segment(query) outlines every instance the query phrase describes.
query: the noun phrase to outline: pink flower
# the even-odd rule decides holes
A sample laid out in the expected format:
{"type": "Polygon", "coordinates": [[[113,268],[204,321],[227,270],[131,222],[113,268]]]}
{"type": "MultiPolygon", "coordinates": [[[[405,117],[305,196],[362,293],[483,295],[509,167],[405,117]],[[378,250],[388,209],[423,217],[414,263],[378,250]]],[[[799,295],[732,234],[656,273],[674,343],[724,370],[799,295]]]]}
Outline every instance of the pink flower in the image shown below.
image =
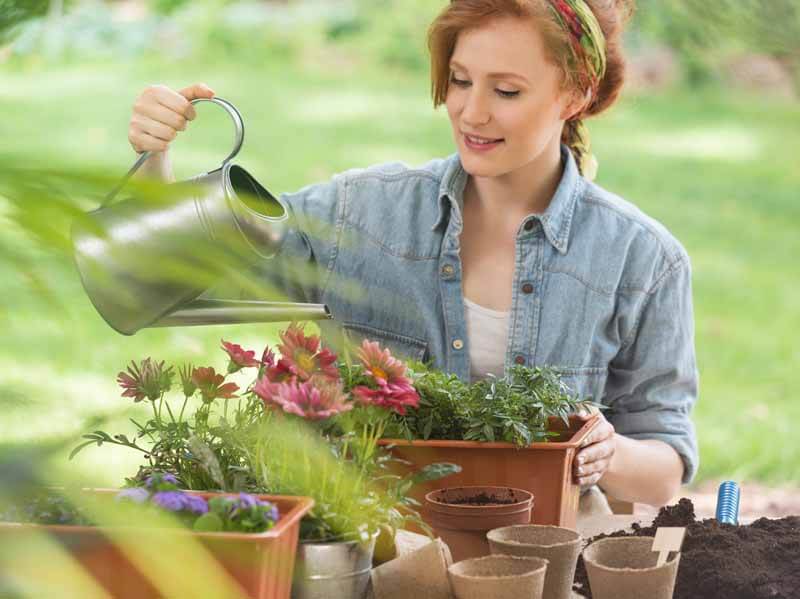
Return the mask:
{"type": "Polygon", "coordinates": [[[222,344],[222,349],[228,354],[229,358],[228,372],[232,373],[246,367],[256,367],[261,363],[255,359],[255,351],[249,350],[244,350],[240,345],[231,343],[221,340],[222,344]]]}
{"type": "Polygon", "coordinates": [[[275,368],[274,374],[280,377],[289,374],[296,377],[301,381],[308,381],[313,375],[319,375],[331,381],[338,381],[340,377],[336,364],[337,356],[327,348],[320,349],[320,338],[316,336],[306,336],[301,326],[293,322],[286,330],[280,333],[281,343],[278,348],[282,356],[275,368]]]}
{"type": "Polygon", "coordinates": [[[378,343],[364,340],[358,352],[358,356],[361,361],[366,373],[372,376],[374,384],[368,386],[364,385],[358,386],[353,389],[353,394],[360,403],[367,405],[375,405],[392,410],[401,415],[405,414],[406,407],[419,407],[419,397],[410,379],[406,375],[406,366],[402,361],[392,356],[388,349],[381,349],[378,343]]]}
{"type": "Polygon", "coordinates": [[[170,389],[172,383],[173,371],[171,367],[165,369],[163,361],[159,363],[153,362],[149,357],[138,363],[132,361],[126,372],[118,372],[117,383],[124,389],[122,397],[133,397],[136,403],[146,398],[155,401],[164,393],[170,389]]]}
{"type": "Polygon", "coordinates": [[[225,379],[224,375],[216,373],[213,367],[200,367],[194,369],[192,373],[192,381],[200,391],[204,402],[209,403],[217,398],[223,398],[227,399],[236,397],[235,393],[239,388],[237,384],[233,383],[223,383],[225,379]]]}
{"type": "Polygon", "coordinates": [[[401,415],[405,415],[407,407],[416,408],[419,406],[419,397],[414,387],[409,384],[408,386],[398,385],[391,385],[381,386],[377,389],[372,389],[367,386],[358,386],[353,388],[352,392],[356,399],[358,401],[364,405],[373,405],[392,410],[401,415]]]}
{"type": "Polygon", "coordinates": [[[273,351],[267,346],[262,353],[261,364],[266,367],[270,367],[275,365],[275,355],[273,351]]]}
{"type": "Polygon", "coordinates": [[[347,402],[340,383],[332,383],[320,378],[303,382],[291,381],[280,383],[274,383],[262,377],[255,385],[254,391],[264,401],[265,406],[270,405],[281,408],[284,412],[296,415],[309,420],[323,420],[353,408],[353,404],[347,402]]]}

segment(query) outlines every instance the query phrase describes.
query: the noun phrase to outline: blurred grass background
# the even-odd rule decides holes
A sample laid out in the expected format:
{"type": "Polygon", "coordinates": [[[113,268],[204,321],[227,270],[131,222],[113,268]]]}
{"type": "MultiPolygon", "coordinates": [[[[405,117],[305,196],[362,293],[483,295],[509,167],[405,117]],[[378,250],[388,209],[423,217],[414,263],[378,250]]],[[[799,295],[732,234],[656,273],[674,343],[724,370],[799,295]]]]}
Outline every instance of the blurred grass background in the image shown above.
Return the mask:
{"type": "MultiPolygon", "coordinates": [[[[800,11],[793,0],[642,1],[628,39],[633,81],[622,103],[590,125],[600,165],[599,183],[630,200],[663,223],[684,243],[693,259],[698,360],[701,372],[701,396],[695,414],[701,448],[700,481],[724,477],[778,484],[800,484],[800,450],[793,423],[800,413],[791,382],[800,359],[796,338],[800,330],[799,274],[796,257],[800,252],[800,104],[797,99],[800,28],[800,11]],[[785,11],[767,40],[757,15],[764,7],[785,11]]],[[[111,2],[25,2],[32,15],[0,37],[0,157],[5,165],[75,167],[122,176],[136,158],[126,139],[132,102],[147,84],[162,83],[176,89],[203,80],[242,111],[248,132],[238,162],[274,193],[294,190],[343,170],[396,159],[414,165],[455,151],[445,111],[431,109],[424,37],[427,24],[444,3],[440,0],[364,0],[256,2],[158,0],[111,2]]],[[[108,418],[108,432],[129,432],[127,418],[145,409],[120,398],[114,376],[131,360],[146,357],[224,368],[220,337],[256,348],[274,340],[276,325],[145,330],[130,338],[110,330],[88,302],[69,258],[27,234],[8,218],[7,206],[0,196],[0,278],[3,282],[0,310],[0,439],[5,443],[25,443],[84,432],[88,418],[108,418]]],[[[215,106],[200,105],[198,119],[173,145],[173,159],[179,179],[212,169],[227,155],[233,134],[227,116],[215,106]]],[[[84,451],[73,467],[111,486],[134,471],[140,457],[120,448],[84,451]]]]}

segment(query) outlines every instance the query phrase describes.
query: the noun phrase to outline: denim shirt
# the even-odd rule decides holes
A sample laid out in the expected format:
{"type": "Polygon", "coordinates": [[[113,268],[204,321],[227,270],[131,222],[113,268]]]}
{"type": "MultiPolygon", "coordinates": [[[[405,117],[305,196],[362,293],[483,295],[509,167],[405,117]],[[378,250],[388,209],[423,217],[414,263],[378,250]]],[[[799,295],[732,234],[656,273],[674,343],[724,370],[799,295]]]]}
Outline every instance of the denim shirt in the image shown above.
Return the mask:
{"type": "MultiPolygon", "coordinates": [[[[563,176],[545,213],[528,215],[517,229],[513,289],[505,365],[556,366],[573,392],[607,405],[606,417],[620,434],[636,439],[657,439],[671,445],[685,462],[684,482],[690,481],[699,465],[696,435],[690,415],[698,390],[689,256],[679,242],[660,224],[629,203],[581,177],[571,153],[562,146],[563,176]]],[[[469,347],[461,281],[460,240],[463,224],[463,193],[468,177],[457,154],[414,169],[398,162],[347,171],[326,182],[280,196],[295,224],[278,257],[263,266],[266,276],[293,300],[328,304],[334,320],[322,325],[324,339],[334,339],[342,326],[350,337],[373,339],[400,355],[424,360],[467,381],[470,374],[469,347]]]]}

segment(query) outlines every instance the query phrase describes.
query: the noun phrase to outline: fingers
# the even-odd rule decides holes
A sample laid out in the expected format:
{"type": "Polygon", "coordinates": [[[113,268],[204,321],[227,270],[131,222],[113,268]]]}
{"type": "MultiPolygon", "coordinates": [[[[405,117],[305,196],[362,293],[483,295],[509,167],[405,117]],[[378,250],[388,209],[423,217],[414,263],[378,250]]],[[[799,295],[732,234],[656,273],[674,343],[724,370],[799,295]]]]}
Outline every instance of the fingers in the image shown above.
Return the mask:
{"type": "MultiPolygon", "coordinates": [[[[187,87],[180,90],[178,93],[188,101],[200,98],[212,99],[215,95],[215,92],[204,83],[199,83],[187,87]]],[[[186,117],[190,120],[192,120],[197,116],[193,106],[190,102],[189,105],[185,112],[186,117]]]]}
{"type": "Polygon", "coordinates": [[[583,466],[599,460],[610,459],[614,453],[614,445],[611,443],[598,443],[581,451],[578,455],[575,461],[577,466],[583,466]]]}
{"type": "Polygon", "coordinates": [[[583,477],[576,477],[576,483],[582,487],[586,487],[591,486],[597,484],[601,480],[604,473],[596,473],[583,477]]]}
{"type": "Polygon", "coordinates": [[[582,442],[581,447],[587,447],[591,445],[599,443],[613,436],[615,432],[614,426],[606,420],[604,418],[586,437],[582,442]]]}
{"type": "Polygon", "coordinates": [[[214,91],[204,84],[195,84],[177,92],[163,85],[153,85],[146,88],[134,103],[129,129],[129,140],[132,146],[137,152],[152,151],[159,152],[166,151],[179,132],[186,129],[188,121],[196,118],[196,113],[190,101],[197,98],[210,98],[214,96],[214,91]]]}
{"type": "MultiPolygon", "coordinates": [[[[135,113],[133,118],[139,118],[145,120],[151,120],[168,127],[176,132],[185,130],[187,125],[187,118],[182,114],[180,114],[160,104],[147,104],[142,106],[137,113],[135,113]]],[[[175,138],[173,136],[170,140],[175,138]]]]}

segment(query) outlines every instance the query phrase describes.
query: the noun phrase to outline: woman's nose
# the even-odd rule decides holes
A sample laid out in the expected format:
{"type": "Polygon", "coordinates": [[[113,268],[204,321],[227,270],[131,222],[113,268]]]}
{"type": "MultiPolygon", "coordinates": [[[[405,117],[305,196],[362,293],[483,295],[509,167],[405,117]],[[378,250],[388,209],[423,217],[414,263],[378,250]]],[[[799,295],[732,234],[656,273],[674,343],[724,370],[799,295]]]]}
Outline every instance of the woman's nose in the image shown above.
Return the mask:
{"type": "Polygon", "coordinates": [[[490,112],[488,107],[488,103],[482,96],[482,94],[472,91],[467,96],[461,115],[462,121],[469,126],[475,127],[486,124],[491,118],[490,112]]]}

